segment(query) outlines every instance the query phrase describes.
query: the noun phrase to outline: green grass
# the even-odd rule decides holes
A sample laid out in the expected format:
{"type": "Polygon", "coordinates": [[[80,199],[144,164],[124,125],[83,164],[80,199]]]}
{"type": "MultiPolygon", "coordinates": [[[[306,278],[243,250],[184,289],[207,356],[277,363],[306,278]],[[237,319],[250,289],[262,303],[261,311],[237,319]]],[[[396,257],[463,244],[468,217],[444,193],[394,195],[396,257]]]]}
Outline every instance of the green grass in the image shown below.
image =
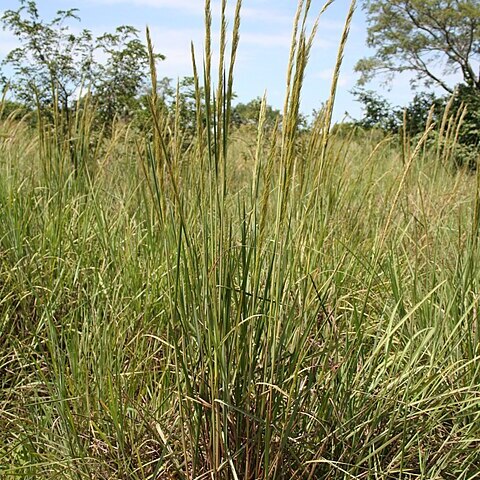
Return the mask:
{"type": "MultiPolygon", "coordinates": [[[[272,132],[264,130],[261,114],[258,131],[227,128],[235,54],[222,53],[217,92],[212,89],[211,45],[207,2],[205,85],[207,107],[197,117],[207,119],[186,151],[181,146],[182,126],[164,115],[152,97],[150,136],[121,125],[97,146],[89,129],[90,115],[78,116],[74,124],[76,169],[72,167],[70,145],[41,123],[35,132],[20,122],[4,121],[0,127],[0,479],[339,479],[472,479],[480,477],[479,251],[478,247],[479,189],[476,176],[450,168],[448,140],[433,147],[398,145],[397,138],[379,140],[365,131],[351,136],[330,135],[331,104],[310,133],[299,134],[296,127],[303,74],[309,55],[308,2],[300,4],[294,31],[283,123],[272,132]]],[[[235,47],[240,21],[237,16],[232,39],[235,47]]],[[[227,42],[226,24],[219,51],[227,42]]],[[[442,126],[431,126],[442,137],[442,126]]]]}

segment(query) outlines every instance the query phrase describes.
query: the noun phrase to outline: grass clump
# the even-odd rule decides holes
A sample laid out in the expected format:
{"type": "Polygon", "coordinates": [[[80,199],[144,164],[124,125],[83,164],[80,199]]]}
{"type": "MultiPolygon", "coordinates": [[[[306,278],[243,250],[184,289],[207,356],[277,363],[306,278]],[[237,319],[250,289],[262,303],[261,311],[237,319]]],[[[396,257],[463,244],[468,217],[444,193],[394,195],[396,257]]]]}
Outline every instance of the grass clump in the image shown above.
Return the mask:
{"type": "MultiPolygon", "coordinates": [[[[76,118],[77,141],[65,143],[40,121],[36,134],[19,122],[3,121],[0,134],[0,477],[7,479],[334,479],[338,478],[473,479],[480,474],[479,322],[478,317],[479,253],[478,249],[479,187],[477,178],[463,171],[452,172],[441,160],[444,151],[425,148],[431,133],[444,127],[431,125],[413,149],[400,148],[392,138],[379,142],[365,134],[335,136],[330,133],[332,99],[309,133],[299,135],[297,125],[302,81],[316,27],[307,32],[311,3],[300,1],[294,25],[283,120],[272,129],[264,129],[266,100],[262,101],[257,133],[246,136],[230,129],[229,120],[235,58],[239,38],[241,3],[237,1],[229,55],[227,51],[226,1],[222,3],[218,88],[212,88],[211,10],[207,0],[203,86],[194,60],[197,101],[197,133],[188,148],[184,147],[181,124],[173,116],[165,117],[154,94],[150,100],[151,135],[139,136],[134,129],[119,125],[110,138],[89,142],[89,114],[76,118]]],[[[342,46],[352,18],[348,16],[342,46]]]]}

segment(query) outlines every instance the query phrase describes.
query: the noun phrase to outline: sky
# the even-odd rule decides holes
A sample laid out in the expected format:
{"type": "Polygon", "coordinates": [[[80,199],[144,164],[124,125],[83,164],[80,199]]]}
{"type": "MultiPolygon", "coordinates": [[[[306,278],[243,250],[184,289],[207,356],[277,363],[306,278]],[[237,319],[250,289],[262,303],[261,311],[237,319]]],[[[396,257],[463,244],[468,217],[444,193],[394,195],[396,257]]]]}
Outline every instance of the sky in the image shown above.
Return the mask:
{"type": "MultiPolygon", "coordinates": [[[[58,9],[78,8],[81,21],[75,28],[87,28],[97,35],[112,31],[119,25],[133,25],[143,33],[147,24],[151,31],[155,51],[166,56],[166,60],[158,65],[158,78],[169,77],[174,79],[192,75],[190,48],[191,41],[195,46],[198,64],[203,49],[204,25],[204,0],[36,0],[41,17],[49,21],[58,9]]],[[[297,4],[297,0],[243,0],[240,42],[235,72],[234,87],[239,102],[247,102],[266,93],[268,103],[277,108],[282,108],[285,90],[286,74],[293,20],[297,4]]],[[[305,77],[301,111],[308,115],[315,109],[319,109],[328,96],[339,43],[350,2],[349,0],[336,0],[321,17],[318,31],[305,77]]],[[[361,118],[361,106],[350,93],[359,78],[353,68],[359,59],[374,53],[366,47],[367,26],[364,12],[358,7],[354,16],[346,49],[337,92],[334,121],[344,120],[346,112],[353,118],[361,118]]],[[[369,84],[368,88],[376,91],[396,105],[406,105],[413,96],[408,76],[402,75],[385,87],[379,79],[369,84]]],[[[0,59],[17,44],[11,33],[0,30],[0,59]]],[[[219,0],[212,0],[214,39],[218,39],[219,0]]],[[[19,0],[0,0],[0,16],[5,10],[18,8],[19,0]]],[[[325,0],[312,0],[311,22],[321,10],[325,0]]],[[[229,0],[230,11],[234,10],[235,0],[229,0]]]]}

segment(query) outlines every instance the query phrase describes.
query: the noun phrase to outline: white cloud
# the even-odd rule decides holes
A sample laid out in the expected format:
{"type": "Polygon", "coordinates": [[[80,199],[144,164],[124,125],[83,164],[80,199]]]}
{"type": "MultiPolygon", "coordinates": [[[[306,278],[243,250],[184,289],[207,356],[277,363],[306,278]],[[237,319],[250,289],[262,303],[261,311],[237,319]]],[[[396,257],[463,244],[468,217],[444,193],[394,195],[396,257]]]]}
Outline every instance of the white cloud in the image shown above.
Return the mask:
{"type": "Polygon", "coordinates": [[[193,42],[196,56],[197,68],[201,70],[203,56],[204,32],[202,28],[195,29],[195,28],[186,29],[174,28],[167,29],[158,27],[151,27],[151,34],[155,52],[161,53],[166,56],[166,60],[159,63],[158,68],[158,73],[159,77],[167,76],[173,78],[192,75],[191,43],[193,42]]]}
{"type": "MultiPolygon", "coordinates": [[[[334,70],[333,68],[327,68],[317,72],[313,74],[313,78],[319,79],[323,81],[330,82],[332,81],[334,70]]],[[[338,86],[343,87],[348,86],[351,82],[353,78],[352,76],[345,73],[341,72],[338,81],[338,86]]]]}
{"type": "MultiPolygon", "coordinates": [[[[197,68],[201,68],[201,64],[203,57],[204,33],[203,28],[196,29],[192,28],[188,29],[151,27],[151,33],[155,51],[165,55],[167,59],[159,64],[159,69],[167,76],[174,76],[191,75],[192,70],[191,51],[191,41],[194,44],[197,64],[197,68]]],[[[239,62],[246,58],[252,58],[254,52],[271,49],[282,49],[287,57],[291,41],[290,31],[283,33],[240,32],[240,41],[239,62]]],[[[212,46],[215,53],[218,43],[219,31],[213,31],[212,36],[212,46]]],[[[326,48],[330,44],[317,40],[317,47],[326,48]]],[[[215,55],[212,61],[215,65],[215,55]]]]}

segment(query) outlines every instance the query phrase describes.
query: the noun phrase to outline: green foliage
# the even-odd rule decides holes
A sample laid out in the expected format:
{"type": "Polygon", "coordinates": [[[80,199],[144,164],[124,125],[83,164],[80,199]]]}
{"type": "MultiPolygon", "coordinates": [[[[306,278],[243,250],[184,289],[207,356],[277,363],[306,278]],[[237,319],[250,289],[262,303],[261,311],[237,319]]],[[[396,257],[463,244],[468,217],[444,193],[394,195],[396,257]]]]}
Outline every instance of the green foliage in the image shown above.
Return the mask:
{"type": "MultiPolygon", "coordinates": [[[[356,123],[365,128],[377,127],[392,133],[398,132],[405,118],[409,134],[413,136],[423,132],[432,108],[433,108],[431,117],[433,121],[440,122],[450,98],[447,96],[437,97],[434,93],[418,92],[406,107],[393,106],[376,92],[357,88],[353,92],[358,101],[363,104],[364,113],[363,118],[356,123]]],[[[457,85],[449,109],[452,114],[459,115],[466,108],[459,134],[459,142],[464,144],[477,145],[480,140],[480,94],[473,88],[463,85],[457,85]]]]}
{"type": "Polygon", "coordinates": [[[443,74],[459,72],[463,75],[463,82],[470,87],[480,90],[480,79],[477,65],[480,58],[480,5],[478,0],[366,0],[365,5],[369,27],[367,44],[376,50],[375,56],[358,61],[356,69],[362,73],[362,84],[378,74],[390,75],[408,71],[416,75],[415,80],[440,86],[448,92],[453,93],[453,86],[447,84],[443,74]]]}
{"type": "MultiPolygon", "coordinates": [[[[129,117],[137,106],[138,96],[145,87],[149,63],[146,47],[139,39],[137,30],[129,26],[118,27],[114,33],[107,33],[95,39],[87,28],[78,32],[69,24],[73,20],[80,20],[77,9],[58,11],[55,17],[49,21],[42,20],[35,1],[19,0],[21,6],[16,10],[6,10],[2,16],[3,28],[11,31],[20,42],[20,46],[11,51],[2,62],[13,68],[14,76],[11,82],[11,88],[16,98],[30,108],[39,106],[45,113],[52,112],[53,106],[64,113],[68,119],[75,101],[88,90],[98,105],[98,115],[101,122],[111,124],[115,117],[129,117]]],[[[163,59],[162,55],[156,55],[155,59],[163,59]]]]}
{"type": "MultiPolygon", "coordinates": [[[[145,44],[138,37],[139,31],[131,26],[121,26],[116,29],[115,34],[107,33],[96,39],[95,51],[100,53],[101,57],[106,57],[106,61],[96,63],[94,75],[92,79],[92,88],[94,95],[94,100],[98,107],[98,112],[101,122],[110,124],[116,116],[125,119],[131,119],[139,106],[139,95],[146,86],[146,81],[149,70],[149,57],[145,44]]],[[[154,59],[159,60],[164,59],[164,55],[156,54],[154,59]]]]}
{"type": "Polygon", "coordinates": [[[403,125],[410,137],[413,137],[424,132],[430,115],[433,122],[440,122],[446,105],[446,97],[438,97],[433,93],[426,93],[424,92],[415,94],[413,99],[403,110],[398,107],[398,116],[402,115],[406,123],[403,125]]]}
{"type": "Polygon", "coordinates": [[[465,85],[458,85],[455,92],[453,99],[452,107],[454,111],[458,111],[465,107],[466,111],[462,121],[462,126],[459,133],[459,139],[460,143],[476,147],[480,147],[480,92],[478,89],[465,85]]]}
{"type": "Polygon", "coordinates": [[[388,78],[397,73],[414,72],[413,84],[422,82],[429,86],[441,86],[449,96],[437,98],[432,94],[417,94],[406,108],[393,107],[371,91],[357,90],[357,97],[365,106],[365,116],[359,123],[366,127],[378,126],[388,132],[397,132],[402,124],[411,138],[422,134],[433,105],[432,121],[442,123],[444,114],[451,117],[453,122],[460,127],[451,140],[458,144],[459,158],[468,160],[454,163],[467,163],[472,169],[476,162],[480,140],[480,72],[477,67],[480,57],[480,3],[476,0],[464,0],[460,1],[446,0],[365,0],[368,23],[368,45],[376,50],[374,56],[360,60],[355,68],[362,74],[360,84],[364,84],[377,74],[386,74],[388,78]],[[460,71],[464,81],[456,87],[447,83],[445,76],[460,71]],[[462,113],[464,106],[467,113],[462,113]],[[448,99],[453,95],[452,102],[448,99]]]}
{"type": "MultiPolygon", "coordinates": [[[[157,92],[159,100],[162,106],[166,111],[170,117],[175,118],[177,115],[177,121],[180,125],[184,133],[191,139],[197,128],[197,114],[195,84],[194,77],[189,76],[179,79],[174,85],[174,80],[166,77],[159,81],[157,92]]],[[[199,96],[203,99],[204,93],[204,88],[199,88],[199,96]]],[[[199,106],[203,107],[203,101],[202,99],[199,106]]]]}
{"type": "Polygon", "coordinates": [[[24,104],[20,102],[7,99],[3,99],[0,105],[0,120],[4,120],[8,118],[18,120],[23,118],[31,112],[24,104]]]}
{"type": "Polygon", "coordinates": [[[451,120],[452,124],[448,126],[455,138],[456,145],[453,151],[454,162],[456,166],[462,167],[466,167],[471,170],[477,170],[480,159],[480,91],[475,88],[464,85],[458,85],[453,96],[450,101],[451,120]],[[458,129],[454,127],[456,123],[460,124],[458,129]]]}
{"type": "Polygon", "coordinates": [[[91,32],[85,29],[76,34],[67,25],[69,20],[79,20],[76,9],[58,11],[56,16],[48,23],[41,18],[35,1],[20,0],[21,7],[17,10],[6,10],[2,16],[3,28],[11,31],[20,42],[20,46],[8,53],[3,63],[11,66],[14,71],[14,81],[10,83],[12,89],[18,99],[28,105],[33,107],[39,104],[50,109],[55,102],[61,108],[68,108],[74,95],[81,87],[87,78],[91,78],[93,73],[93,55],[94,51],[93,38],[91,32]]]}
{"type": "Polygon", "coordinates": [[[391,134],[403,133],[415,143],[422,136],[429,121],[437,125],[445,124],[449,138],[444,140],[432,133],[425,143],[435,149],[440,145],[448,150],[452,149],[450,157],[456,167],[468,166],[471,170],[475,170],[480,152],[480,95],[476,89],[463,85],[458,85],[453,96],[436,97],[433,93],[422,93],[416,94],[412,101],[405,107],[393,106],[385,99],[375,92],[358,89],[354,90],[354,94],[363,105],[364,112],[362,118],[355,123],[359,126],[368,129],[377,128],[391,134]],[[454,142],[455,147],[448,146],[454,142]]]}
{"type": "Polygon", "coordinates": [[[374,128],[379,128],[388,132],[396,133],[401,125],[399,115],[398,109],[393,107],[388,101],[375,92],[370,90],[357,89],[353,91],[354,95],[364,108],[363,117],[356,123],[360,126],[367,129],[374,128]]]}
{"type": "MultiPolygon", "coordinates": [[[[43,117],[54,126],[58,141],[66,141],[69,150],[72,146],[70,141],[72,120],[71,112],[72,100],[82,84],[84,77],[88,76],[92,66],[93,49],[91,45],[92,39],[90,31],[84,30],[77,34],[71,33],[66,23],[70,20],[78,18],[76,9],[58,11],[56,16],[49,22],[45,22],[41,18],[35,1],[19,0],[20,6],[17,10],[4,10],[1,20],[4,29],[10,30],[18,39],[20,46],[9,52],[1,64],[11,65],[15,76],[8,80],[2,74],[2,83],[14,93],[14,100],[20,102],[24,108],[31,110],[35,109],[38,113],[35,120],[43,117]]],[[[72,152],[71,163],[77,165],[72,152]]]]}
{"type": "MultiPolygon", "coordinates": [[[[258,97],[245,104],[241,103],[236,104],[232,111],[232,122],[235,126],[246,125],[258,125],[262,101],[261,97],[258,97]]],[[[281,122],[282,116],[279,110],[274,108],[270,105],[266,105],[265,114],[265,126],[272,129],[276,122],[281,122]]]]}

